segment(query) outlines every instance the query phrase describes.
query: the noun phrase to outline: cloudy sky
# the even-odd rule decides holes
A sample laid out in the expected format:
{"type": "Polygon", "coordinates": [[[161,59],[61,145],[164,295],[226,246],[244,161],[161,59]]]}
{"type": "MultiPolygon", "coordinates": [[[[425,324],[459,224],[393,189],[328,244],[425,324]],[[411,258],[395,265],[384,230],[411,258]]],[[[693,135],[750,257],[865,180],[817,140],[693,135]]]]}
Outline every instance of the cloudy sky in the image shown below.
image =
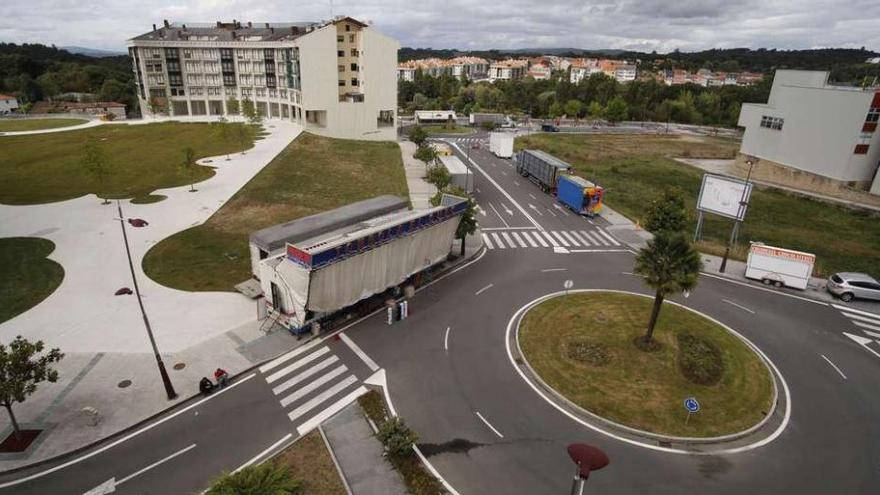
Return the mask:
{"type": "MultiPolygon", "coordinates": [[[[331,12],[372,21],[378,29],[400,40],[402,46],[463,49],[572,47],[589,49],[610,48],[646,51],[697,50],[715,47],[764,47],[771,48],[862,47],[880,52],[880,0],[536,0],[335,0],[331,12]]],[[[16,8],[5,9],[0,25],[0,41],[53,43],[59,46],[72,45],[122,51],[126,39],[150,30],[152,23],[161,24],[163,19],[178,22],[209,22],[232,19],[258,21],[309,21],[330,18],[332,2],[321,0],[96,0],[30,0],[16,8]]]]}

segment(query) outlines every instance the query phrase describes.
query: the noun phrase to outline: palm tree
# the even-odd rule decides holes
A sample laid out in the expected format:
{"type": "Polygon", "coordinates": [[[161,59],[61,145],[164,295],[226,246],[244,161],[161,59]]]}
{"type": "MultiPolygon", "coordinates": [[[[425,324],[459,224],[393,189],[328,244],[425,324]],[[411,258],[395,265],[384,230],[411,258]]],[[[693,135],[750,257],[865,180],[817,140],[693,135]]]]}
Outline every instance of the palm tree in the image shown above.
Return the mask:
{"type": "Polygon", "coordinates": [[[211,488],[207,491],[207,495],[259,495],[263,494],[280,495],[298,495],[302,493],[302,488],[300,482],[294,478],[292,473],[288,468],[268,462],[264,464],[247,467],[238,472],[225,474],[214,482],[211,488]]]}
{"type": "Polygon", "coordinates": [[[693,247],[683,233],[664,231],[657,234],[637,255],[634,272],[639,275],[643,276],[648,286],[655,290],[655,297],[653,307],[646,334],[642,339],[644,343],[651,343],[655,326],[664,300],[667,296],[685,291],[690,291],[697,285],[699,272],[702,268],[702,261],[698,252],[693,247]]]}

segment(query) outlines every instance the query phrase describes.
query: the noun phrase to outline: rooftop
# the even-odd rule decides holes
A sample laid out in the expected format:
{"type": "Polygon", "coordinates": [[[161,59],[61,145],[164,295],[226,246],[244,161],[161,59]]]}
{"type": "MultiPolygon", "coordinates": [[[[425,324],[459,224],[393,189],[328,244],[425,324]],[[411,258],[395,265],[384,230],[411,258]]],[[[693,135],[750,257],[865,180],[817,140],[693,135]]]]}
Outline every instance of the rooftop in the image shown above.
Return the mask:
{"type": "Polygon", "coordinates": [[[349,17],[339,17],[329,22],[240,22],[234,19],[230,22],[215,21],[217,23],[173,23],[165,20],[161,26],[153,25],[153,30],[133,38],[131,41],[278,41],[293,40],[318,28],[331,24],[344,21],[355,23],[363,27],[368,25],[349,17]]]}

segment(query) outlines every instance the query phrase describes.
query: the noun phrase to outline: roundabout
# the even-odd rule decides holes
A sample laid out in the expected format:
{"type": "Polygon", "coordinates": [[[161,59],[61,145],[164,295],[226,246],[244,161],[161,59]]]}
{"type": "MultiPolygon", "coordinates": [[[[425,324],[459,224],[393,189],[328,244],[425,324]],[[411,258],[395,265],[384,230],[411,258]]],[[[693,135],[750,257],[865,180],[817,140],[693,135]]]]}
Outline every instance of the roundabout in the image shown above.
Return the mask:
{"type": "Polygon", "coordinates": [[[521,375],[539,395],[578,421],[613,437],[619,435],[645,447],[656,448],[658,439],[670,451],[684,453],[723,453],[728,448],[743,449],[743,439],[769,441],[781,432],[787,421],[772,421],[777,404],[782,405],[787,418],[789,405],[787,385],[764,354],[740,334],[705,315],[679,304],[667,302],[661,314],[652,350],[643,350],[638,346],[651,304],[651,298],[638,293],[587,289],[543,296],[520,308],[508,324],[507,346],[510,359],[521,375]],[[682,407],[682,400],[698,396],[704,407],[700,414],[692,414],[682,407]],[[777,381],[785,389],[786,400],[778,401],[777,381]],[[682,444],[683,450],[669,448],[674,443],[682,444]],[[777,426],[777,432],[768,433],[768,426],[777,426]]]}

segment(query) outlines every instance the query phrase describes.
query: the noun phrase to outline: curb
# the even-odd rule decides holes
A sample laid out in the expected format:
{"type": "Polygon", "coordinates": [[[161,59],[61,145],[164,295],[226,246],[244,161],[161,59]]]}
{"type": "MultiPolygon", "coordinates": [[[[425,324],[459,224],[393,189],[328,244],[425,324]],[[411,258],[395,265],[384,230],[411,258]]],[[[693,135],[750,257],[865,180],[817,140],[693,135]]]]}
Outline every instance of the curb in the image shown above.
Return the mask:
{"type": "MultiPolygon", "coordinates": [[[[627,291],[596,289],[581,289],[549,294],[529,303],[524,311],[517,317],[516,326],[512,337],[516,345],[518,364],[524,366],[530,379],[534,381],[563,405],[583,418],[599,422],[612,429],[625,434],[656,441],[661,444],[666,443],[676,443],[691,446],[716,445],[736,441],[752,435],[763,429],[776,414],[780,400],[778,380],[782,377],[775,372],[775,368],[755,345],[726,325],[711,317],[689,307],[670,301],[670,303],[699,315],[719,325],[742,342],[758,356],[772,378],[773,394],[770,409],[758,423],[742,431],[715,437],[680,437],[653,433],[624,425],[598,415],[572,402],[546,383],[532,368],[521,349],[519,342],[519,330],[522,320],[531,309],[544,302],[570,293],[609,292],[628,294],[648,298],[652,296],[627,291]]],[[[703,453],[698,450],[692,453],[703,453]]],[[[790,403],[785,406],[790,409],[790,403]]]]}

